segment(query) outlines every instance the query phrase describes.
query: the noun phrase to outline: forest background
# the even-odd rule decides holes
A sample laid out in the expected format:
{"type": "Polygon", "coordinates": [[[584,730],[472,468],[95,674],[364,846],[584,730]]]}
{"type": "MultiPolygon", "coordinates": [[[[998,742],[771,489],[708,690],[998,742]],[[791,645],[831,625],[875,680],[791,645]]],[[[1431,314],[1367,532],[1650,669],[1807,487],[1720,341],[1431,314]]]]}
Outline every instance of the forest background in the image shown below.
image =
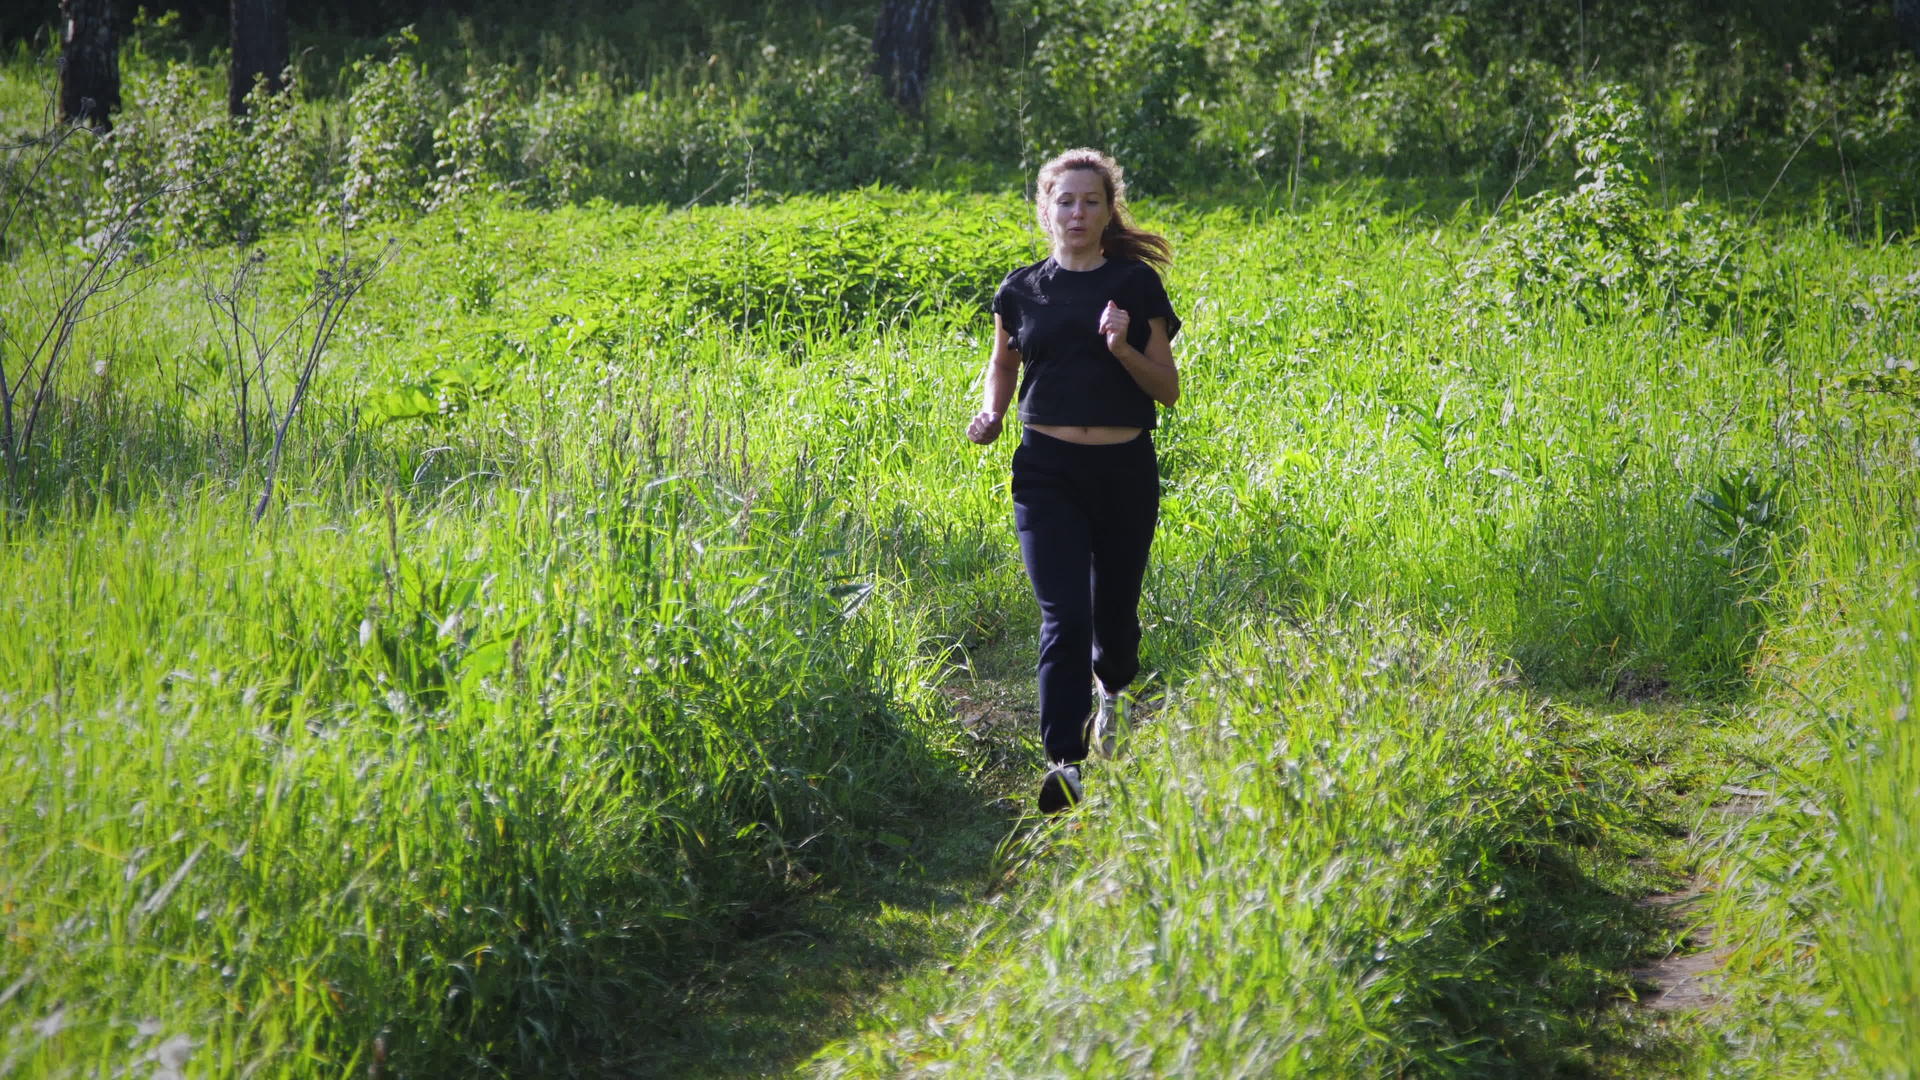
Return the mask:
{"type": "Polygon", "coordinates": [[[1905,0],[1829,4],[938,0],[802,4],[231,3],[125,8],[73,0],[0,15],[0,260],[0,576],[0,1075],[749,1075],[793,1067],[821,1075],[1907,1075],[1920,1056],[1920,731],[1920,495],[1920,7],[1905,0]],[[1144,612],[1151,652],[1137,734],[1065,821],[1032,820],[1031,602],[1009,545],[1003,453],[964,447],[993,285],[1045,251],[1026,199],[1039,161],[1090,143],[1126,164],[1143,221],[1173,238],[1186,396],[1158,433],[1167,500],[1144,612]],[[119,80],[65,94],[62,35],[86,29],[119,80]]]}

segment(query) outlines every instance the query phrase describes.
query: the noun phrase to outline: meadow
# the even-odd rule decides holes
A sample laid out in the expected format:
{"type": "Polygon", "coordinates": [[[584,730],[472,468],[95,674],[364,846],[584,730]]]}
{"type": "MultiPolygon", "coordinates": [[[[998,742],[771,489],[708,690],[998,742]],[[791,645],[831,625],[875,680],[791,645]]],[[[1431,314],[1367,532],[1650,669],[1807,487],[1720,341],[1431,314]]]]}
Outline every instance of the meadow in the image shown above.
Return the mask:
{"type": "MultiPolygon", "coordinates": [[[[1090,773],[1089,801],[1057,821],[1025,813],[1039,771],[1026,669],[1036,619],[1009,526],[1006,441],[984,451],[965,443],[999,275],[1044,251],[1017,183],[778,191],[638,204],[563,188],[413,185],[405,207],[364,214],[260,203],[237,175],[142,211],[120,246],[23,239],[60,225],[52,210],[10,221],[1,297],[11,378],[48,327],[66,357],[30,433],[11,436],[0,538],[0,1075],[886,1075],[1075,1076],[1901,1075],[1920,1057],[1915,698],[1920,682],[1920,275],[1909,205],[1860,187],[1794,183],[1776,197],[1676,199],[1651,163],[1657,122],[1628,89],[1593,87],[1559,118],[1552,162],[1512,199],[1364,177],[1142,198],[1141,222],[1173,239],[1184,396],[1157,433],[1165,498],[1143,613],[1150,671],[1125,756],[1090,773]],[[1710,921],[1718,1001],[1685,1013],[1643,1008],[1650,963],[1703,946],[1710,921]],[[59,306],[104,251],[134,273],[79,313],[59,306]],[[1692,887],[1707,899],[1675,911],[1659,899],[1692,887]],[[246,244],[203,242],[240,221],[246,244]]],[[[117,158],[46,205],[113,189],[117,158]]]]}

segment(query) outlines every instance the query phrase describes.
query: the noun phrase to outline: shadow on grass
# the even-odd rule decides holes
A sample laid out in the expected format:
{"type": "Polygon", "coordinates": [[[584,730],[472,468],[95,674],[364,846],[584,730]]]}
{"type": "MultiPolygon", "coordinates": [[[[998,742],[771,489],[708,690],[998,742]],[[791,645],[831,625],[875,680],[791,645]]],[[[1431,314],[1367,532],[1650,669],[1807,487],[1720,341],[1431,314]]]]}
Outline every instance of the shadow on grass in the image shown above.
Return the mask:
{"type": "Polygon", "coordinates": [[[968,773],[941,773],[894,816],[890,831],[875,830],[864,846],[863,859],[847,859],[812,889],[756,902],[671,969],[656,970],[628,1004],[627,1034],[588,1062],[574,1063],[580,1075],[739,1078],[789,1072],[824,1046],[853,1034],[864,1017],[861,1007],[916,971],[961,952],[986,914],[981,902],[995,888],[1000,851],[1022,818],[1026,763],[1033,759],[1033,708],[1023,652],[1003,639],[977,651],[945,681],[941,691],[956,725],[966,733],[968,773]]]}
{"type": "MultiPolygon", "coordinates": [[[[1168,188],[1137,194],[1149,216],[1170,205],[1181,214],[1236,212],[1256,217],[1321,215],[1329,206],[1359,203],[1389,214],[1435,222],[1510,213],[1515,203],[1542,192],[1570,190],[1577,185],[1571,156],[1547,158],[1521,171],[1513,161],[1445,165],[1360,154],[1301,173],[1291,190],[1285,172],[1259,176],[1233,172],[1185,178],[1168,188]]],[[[1863,161],[1850,161],[1783,141],[1755,143],[1681,160],[1659,162],[1649,168],[1656,204],[1670,208],[1693,199],[1755,221],[1794,224],[1818,221],[1858,244],[1893,243],[1920,231],[1920,197],[1898,147],[1883,148],[1863,161]]],[[[1015,173],[976,169],[947,186],[991,195],[1031,184],[1031,178],[1015,173]]]]}
{"type": "Polygon", "coordinates": [[[1671,710],[1589,703],[1582,698],[1546,703],[1550,733],[1571,782],[1556,791],[1528,793],[1521,833],[1496,850],[1467,842],[1450,851],[1451,879],[1475,884],[1481,895],[1465,900],[1454,917],[1399,958],[1401,963],[1449,973],[1426,1000],[1405,1003],[1411,1013],[1435,1021],[1436,1056],[1446,1062],[1434,1075],[1584,1077],[1676,1074],[1694,1053],[1684,1035],[1654,1021],[1634,1006],[1635,968],[1670,951],[1683,930],[1645,898],[1677,888],[1690,875],[1686,791],[1707,761],[1699,735],[1671,710]]]}
{"type": "Polygon", "coordinates": [[[909,971],[956,950],[971,921],[964,914],[977,908],[994,852],[1016,820],[1017,811],[956,777],[897,822],[897,832],[880,832],[866,845],[864,865],[791,897],[760,901],[737,913],[712,943],[671,970],[652,973],[658,981],[632,1000],[630,1034],[591,1063],[576,1063],[581,1075],[707,1077],[758,1076],[789,1071],[826,1043],[851,1033],[860,1018],[857,1006],[909,971]]]}
{"type": "MultiPolygon", "coordinates": [[[[1610,1075],[1609,1064],[1630,1064],[1641,1069],[1675,1060],[1683,1048],[1637,1022],[1627,1009],[1631,968],[1671,938],[1671,928],[1616,881],[1607,881],[1571,849],[1550,848],[1531,852],[1508,852],[1498,855],[1503,902],[1478,906],[1457,929],[1474,948],[1475,960],[1415,1010],[1438,1021],[1451,1045],[1438,1053],[1451,1061],[1444,1073],[1466,1077],[1507,1076],[1580,1077],[1610,1075]]],[[[1458,954],[1433,958],[1439,963],[1458,960],[1458,954]]],[[[1408,961],[1423,962],[1417,952],[1408,961]]]]}
{"type": "Polygon", "coordinates": [[[1670,698],[1725,700],[1748,690],[1750,663],[1766,619],[1764,600],[1775,579],[1769,545],[1786,535],[1776,496],[1764,523],[1739,517],[1761,513],[1746,504],[1725,520],[1716,517],[1697,491],[1677,480],[1627,483],[1592,497],[1560,501],[1536,523],[1532,536],[1519,548],[1507,575],[1513,586],[1513,619],[1504,648],[1533,682],[1554,689],[1596,688],[1612,698],[1632,703],[1670,698]]]}
{"type": "MultiPolygon", "coordinates": [[[[177,404],[159,405],[135,400],[119,392],[103,379],[90,395],[50,397],[37,418],[31,439],[22,438],[17,468],[0,472],[0,479],[10,511],[43,510],[65,503],[89,507],[99,501],[118,507],[154,491],[177,493],[206,482],[211,475],[226,471],[222,463],[237,456],[236,442],[191,421],[177,404]]],[[[15,425],[24,427],[26,403],[20,403],[15,425]]]]}
{"type": "MultiPolygon", "coordinates": [[[[93,395],[50,399],[14,472],[0,468],[0,495],[16,520],[24,513],[43,522],[56,509],[128,508],[147,498],[174,498],[215,490],[239,493],[250,508],[263,490],[274,432],[257,417],[244,443],[233,417],[194,415],[179,399],[163,402],[143,400],[104,385],[93,395]]],[[[344,503],[363,498],[368,490],[389,490],[413,509],[428,509],[453,490],[506,483],[529,468],[526,460],[464,445],[422,425],[363,429],[351,409],[310,402],[289,428],[276,485],[277,499],[333,491],[344,503]]]]}

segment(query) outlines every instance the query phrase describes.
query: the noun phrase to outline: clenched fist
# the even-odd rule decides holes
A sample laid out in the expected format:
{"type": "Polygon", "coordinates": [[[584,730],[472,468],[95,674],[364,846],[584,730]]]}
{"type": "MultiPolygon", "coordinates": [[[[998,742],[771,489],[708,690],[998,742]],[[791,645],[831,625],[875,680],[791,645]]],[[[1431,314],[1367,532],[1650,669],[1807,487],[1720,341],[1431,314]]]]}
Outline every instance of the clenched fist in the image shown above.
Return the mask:
{"type": "Polygon", "coordinates": [[[987,445],[995,441],[1001,433],[1004,414],[982,410],[971,419],[966,430],[967,437],[976,444],[987,445]]]}
{"type": "Polygon", "coordinates": [[[1124,349],[1131,348],[1127,343],[1127,335],[1130,328],[1130,314],[1110,300],[1101,313],[1097,329],[1104,337],[1109,351],[1118,357],[1124,349]]]}

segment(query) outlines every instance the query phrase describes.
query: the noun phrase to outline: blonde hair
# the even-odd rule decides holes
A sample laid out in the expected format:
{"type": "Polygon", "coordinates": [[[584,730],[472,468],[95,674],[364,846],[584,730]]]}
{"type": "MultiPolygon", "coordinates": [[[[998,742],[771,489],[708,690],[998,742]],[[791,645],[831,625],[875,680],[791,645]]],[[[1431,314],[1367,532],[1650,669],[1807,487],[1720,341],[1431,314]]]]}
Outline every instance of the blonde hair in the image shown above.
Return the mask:
{"type": "Polygon", "coordinates": [[[1135,228],[1126,207],[1126,188],[1123,169],[1114,159],[1096,149],[1082,147],[1065,151],[1042,165],[1037,176],[1035,209],[1042,231],[1051,235],[1048,207],[1055,187],[1064,173],[1071,170],[1086,170],[1098,172],[1102,179],[1111,213],[1101,237],[1102,250],[1108,258],[1123,258],[1151,262],[1164,267],[1171,263],[1171,246],[1164,236],[1135,228]]]}

